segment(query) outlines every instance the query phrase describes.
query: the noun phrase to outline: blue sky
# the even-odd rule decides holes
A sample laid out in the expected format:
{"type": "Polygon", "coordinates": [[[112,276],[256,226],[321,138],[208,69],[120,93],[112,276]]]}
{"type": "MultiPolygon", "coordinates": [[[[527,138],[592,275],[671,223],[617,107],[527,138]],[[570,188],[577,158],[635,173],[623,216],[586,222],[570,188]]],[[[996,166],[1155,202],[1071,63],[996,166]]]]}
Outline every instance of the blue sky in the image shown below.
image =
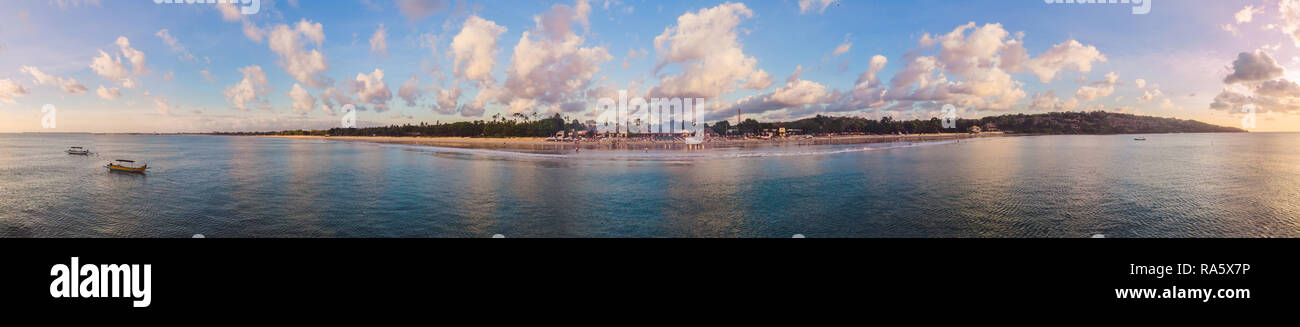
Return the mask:
{"type": "Polygon", "coordinates": [[[357,103],[362,125],[489,119],[495,114],[558,112],[577,119],[596,119],[596,98],[614,96],[617,89],[644,96],[705,97],[713,119],[732,119],[738,107],[763,120],[793,119],[815,114],[908,118],[933,118],[943,104],[956,104],[962,117],[1072,110],[1101,110],[1193,119],[1231,126],[1240,125],[1239,105],[1260,105],[1257,131],[1297,130],[1300,93],[1269,91],[1295,84],[1289,68],[1300,63],[1299,38],[1300,10],[1288,11],[1298,1],[1156,1],[1147,15],[1133,15],[1129,4],[1047,4],[1042,1],[864,1],[786,0],[734,2],[712,1],[449,1],[445,0],[261,1],[261,11],[251,15],[231,14],[212,4],[156,4],[152,1],[41,0],[9,2],[0,14],[0,132],[42,131],[40,107],[53,103],[58,109],[56,132],[191,132],[327,128],[338,124],[341,103],[357,103]],[[382,25],[382,49],[371,46],[382,25]],[[1227,76],[1250,76],[1225,84],[1227,76]]]}

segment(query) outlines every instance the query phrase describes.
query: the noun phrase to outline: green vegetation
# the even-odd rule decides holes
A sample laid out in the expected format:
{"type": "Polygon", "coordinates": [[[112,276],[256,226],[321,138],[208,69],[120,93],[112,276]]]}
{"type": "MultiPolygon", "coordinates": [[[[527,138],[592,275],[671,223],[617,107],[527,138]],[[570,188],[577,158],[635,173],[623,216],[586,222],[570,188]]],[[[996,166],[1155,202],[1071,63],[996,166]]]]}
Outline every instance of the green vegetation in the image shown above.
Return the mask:
{"type": "Polygon", "coordinates": [[[941,119],[899,121],[886,117],[879,120],[860,118],[818,116],[791,122],[761,123],[750,118],[735,127],[725,121],[714,124],[711,128],[715,133],[724,134],[733,129],[732,133],[759,134],[763,131],[779,128],[798,129],[806,133],[843,133],[888,134],[900,133],[917,134],[967,132],[974,125],[986,130],[990,127],[1010,133],[1043,134],[1121,134],[1178,133],[1245,132],[1240,129],[1213,125],[1196,121],[1096,111],[1091,112],[1059,112],[1040,114],[1019,114],[987,117],[979,119],[958,119],[954,129],[943,129],[941,119]]]}
{"type": "MultiPolygon", "coordinates": [[[[734,127],[730,122],[722,121],[704,127],[720,134],[763,134],[763,131],[780,128],[797,129],[805,133],[828,134],[837,133],[886,134],[904,133],[921,134],[967,132],[975,125],[986,130],[991,128],[1010,133],[1041,134],[1122,134],[1246,132],[1242,129],[1213,125],[1196,121],[1096,111],[1092,112],[1059,112],[1039,114],[1019,114],[987,117],[979,119],[958,119],[954,129],[943,129],[941,119],[900,121],[887,117],[877,120],[863,118],[818,116],[790,122],[762,123],[749,118],[734,127]]],[[[327,130],[303,130],[259,133],[217,133],[231,135],[410,136],[487,137],[546,137],[562,130],[582,131],[587,128],[578,121],[565,118],[557,114],[549,118],[538,119],[516,113],[511,119],[496,114],[492,119],[467,122],[402,125],[367,128],[335,128],[327,130]]]]}
{"type": "Polygon", "coordinates": [[[224,135],[261,135],[304,136],[308,135],[325,136],[424,136],[451,137],[543,137],[552,136],[557,132],[563,130],[584,130],[585,126],[576,120],[566,123],[566,119],[558,114],[548,118],[537,119],[523,114],[514,114],[511,119],[497,114],[487,121],[481,120],[465,122],[445,123],[438,122],[433,124],[423,123],[416,125],[410,124],[365,128],[334,128],[326,130],[302,130],[271,132],[233,133],[216,133],[224,135]]]}

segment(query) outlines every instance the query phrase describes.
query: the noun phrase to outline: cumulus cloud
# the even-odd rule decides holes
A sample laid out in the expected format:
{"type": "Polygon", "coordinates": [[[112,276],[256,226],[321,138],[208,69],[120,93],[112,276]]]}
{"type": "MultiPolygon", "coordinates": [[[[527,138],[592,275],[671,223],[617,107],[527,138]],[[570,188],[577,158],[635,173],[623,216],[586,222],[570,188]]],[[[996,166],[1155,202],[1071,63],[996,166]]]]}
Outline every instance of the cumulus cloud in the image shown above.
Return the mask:
{"type": "Polygon", "coordinates": [[[1004,60],[1016,61],[1017,65],[1028,60],[1021,56],[1021,42],[1017,39],[1007,39],[1011,35],[998,24],[987,24],[978,28],[973,22],[958,27],[948,34],[938,36],[924,35],[919,43],[924,47],[938,45],[939,50],[936,56],[923,56],[915,52],[909,55],[902,71],[895,75],[891,81],[891,88],[887,100],[898,101],[905,106],[926,102],[950,104],[960,107],[973,107],[979,110],[1009,110],[1027,95],[1022,88],[1023,83],[1016,81],[1004,67],[1010,66],[1004,60]],[[959,79],[949,80],[950,75],[959,79]]]}
{"type": "Polygon", "coordinates": [[[413,75],[413,76],[401,85],[398,92],[398,97],[404,100],[407,105],[413,107],[417,105],[418,100],[424,96],[424,90],[419,85],[419,81],[418,77],[413,75]]]}
{"type": "Polygon", "coordinates": [[[370,43],[370,52],[382,56],[388,56],[387,47],[387,33],[382,23],[380,25],[372,35],[369,41],[370,43]]]}
{"type": "Polygon", "coordinates": [[[131,47],[129,39],[121,35],[115,42],[118,46],[123,56],[131,63],[134,74],[141,75],[148,72],[146,65],[146,55],[142,52],[131,47]]]}
{"type": "Polygon", "coordinates": [[[1232,73],[1223,81],[1226,85],[1222,92],[1215,97],[1210,105],[1211,109],[1224,111],[1233,114],[1240,114],[1243,107],[1247,105],[1254,105],[1257,113],[1273,112],[1300,113],[1300,85],[1293,81],[1281,77],[1285,75],[1285,69],[1279,65],[1265,52],[1258,50],[1252,52],[1240,53],[1230,67],[1232,73]]]}
{"type": "Polygon", "coordinates": [[[1045,111],[1068,111],[1073,110],[1078,107],[1079,102],[1077,98],[1071,98],[1067,100],[1064,100],[1057,97],[1055,91],[1048,91],[1045,93],[1037,93],[1033,95],[1029,104],[1028,108],[1032,110],[1045,111]]]}
{"type": "Polygon", "coordinates": [[[730,106],[708,113],[705,117],[706,121],[725,119],[738,111],[750,115],[760,115],[772,111],[786,109],[790,111],[796,111],[800,114],[811,113],[821,108],[811,108],[815,110],[802,110],[811,106],[827,104],[835,98],[832,94],[830,88],[819,83],[801,79],[802,66],[799,66],[787,80],[784,86],[765,94],[747,97],[738,101],[730,106]]]}
{"type": "Polygon", "coordinates": [[[445,10],[449,7],[449,0],[395,0],[396,4],[400,12],[411,22],[422,20],[438,12],[445,10]]]}
{"type": "Polygon", "coordinates": [[[1138,99],[1143,103],[1148,103],[1154,100],[1163,96],[1162,90],[1157,89],[1152,89],[1154,90],[1145,91],[1143,95],[1138,99]]]}
{"type": "Polygon", "coordinates": [[[155,110],[160,114],[170,116],[173,108],[169,101],[166,97],[161,97],[155,98],[153,100],[155,104],[155,110]]]}
{"type": "Polygon", "coordinates": [[[799,0],[798,4],[800,8],[800,13],[805,14],[813,12],[824,13],[825,9],[831,5],[835,0],[799,0]]]}
{"type": "Polygon", "coordinates": [[[248,111],[251,105],[257,105],[263,109],[270,109],[269,103],[262,98],[269,90],[269,83],[264,72],[260,66],[253,65],[238,69],[245,77],[238,83],[230,86],[223,92],[229,102],[241,111],[248,111]]]}
{"type": "Polygon", "coordinates": [[[1253,52],[1246,52],[1240,53],[1230,68],[1232,71],[1224,80],[1224,84],[1231,84],[1243,82],[1251,82],[1269,80],[1280,77],[1287,71],[1270,56],[1261,50],[1256,50],[1253,52]]]}
{"type": "Polygon", "coordinates": [[[368,74],[359,73],[352,82],[354,93],[357,97],[360,103],[371,104],[374,109],[378,112],[383,112],[389,110],[388,102],[392,99],[392,94],[383,80],[384,72],[379,69],[375,69],[372,73],[368,74]]]}
{"type": "Polygon", "coordinates": [[[1255,14],[1263,13],[1263,8],[1256,8],[1252,5],[1248,5],[1239,11],[1234,14],[1235,21],[1239,24],[1248,23],[1252,21],[1255,14]]]}
{"type": "Polygon", "coordinates": [[[322,24],[308,21],[304,19],[292,27],[282,24],[273,28],[269,35],[268,41],[270,49],[280,56],[280,64],[290,76],[301,83],[313,87],[319,87],[328,83],[326,78],[319,74],[329,68],[324,55],[317,49],[308,50],[303,46],[310,44],[320,47],[325,38],[322,24]]]}
{"type": "Polygon", "coordinates": [[[116,100],[122,96],[118,88],[107,88],[101,84],[97,89],[96,93],[98,96],[106,100],[116,100]]]}
{"type": "Polygon", "coordinates": [[[1279,0],[1279,12],[1282,19],[1282,23],[1279,30],[1292,39],[1293,43],[1297,46],[1300,46],[1300,0],[1279,0]]]}
{"type": "Polygon", "coordinates": [[[295,114],[305,114],[311,111],[315,107],[317,100],[304,88],[299,84],[295,83],[292,88],[286,95],[292,100],[292,108],[295,114]]]}
{"type": "MultiPolygon", "coordinates": [[[[1038,57],[1025,60],[1022,65],[1017,65],[1013,62],[1007,62],[1006,67],[1013,72],[1028,71],[1039,77],[1040,82],[1047,83],[1053,81],[1059,72],[1066,70],[1073,70],[1084,73],[1090,73],[1094,62],[1105,62],[1109,60],[1093,46],[1086,46],[1075,40],[1068,40],[1053,47],[1038,57]]],[[[1020,42],[1016,42],[1009,51],[1024,53],[1020,42]]]]}
{"type": "Polygon", "coordinates": [[[498,39],[507,29],[493,22],[477,16],[470,16],[463,24],[460,32],[454,36],[450,46],[453,63],[453,73],[459,81],[477,82],[479,89],[479,93],[471,103],[460,106],[461,116],[472,117],[482,116],[486,109],[486,105],[501,92],[494,87],[495,80],[492,75],[496,60],[498,39]]]}
{"type": "Polygon", "coordinates": [[[442,114],[453,114],[458,110],[457,105],[458,100],[461,96],[461,89],[458,87],[453,87],[437,90],[437,100],[436,106],[432,108],[434,112],[442,114]]]}
{"type": "Polygon", "coordinates": [[[242,20],[244,17],[239,8],[232,3],[221,2],[217,4],[217,8],[221,15],[224,20],[233,22],[242,20]]]}
{"type": "Polygon", "coordinates": [[[28,91],[20,84],[9,79],[0,79],[0,102],[9,103],[15,103],[14,99],[21,96],[28,94],[28,91]]]}
{"type": "Polygon", "coordinates": [[[1104,80],[1095,82],[1089,85],[1080,87],[1076,92],[1076,97],[1087,102],[1095,99],[1109,96],[1114,93],[1115,87],[1118,83],[1119,75],[1114,72],[1106,73],[1104,80]]]}
{"type": "Polygon", "coordinates": [[[336,110],[342,111],[342,106],[355,102],[348,96],[334,87],[330,87],[322,91],[319,95],[321,106],[321,110],[328,115],[332,116],[336,114],[336,110]]]}
{"type": "Polygon", "coordinates": [[[754,13],[742,3],[726,3],[718,6],[684,14],[679,17],[676,23],[654,39],[655,48],[662,59],[655,69],[656,73],[666,65],[677,64],[682,66],[682,73],[661,77],[658,87],[650,91],[653,96],[714,99],[741,86],[751,89],[766,89],[772,85],[769,73],[757,67],[757,60],[743,53],[742,46],[738,39],[737,26],[745,19],[753,17],[754,13]]]}
{"type": "MultiPolygon", "coordinates": [[[[584,47],[584,39],[573,31],[572,24],[587,24],[586,14],[580,8],[585,5],[585,1],[579,1],[578,9],[562,4],[553,5],[550,10],[534,18],[535,26],[532,30],[524,31],[515,48],[510,66],[506,69],[506,79],[497,95],[497,102],[509,104],[510,113],[539,112],[553,113],[584,109],[585,93],[590,88],[594,75],[600,71],[600,65],[613,59],[607,50],[600,46],[584,47]]],[[[589,5],[585,10],[590,11],[589,5]]]]}
{"type": "Polygon", "coordinates": [[[127,88],[135,88],[136,82],[131,76],[132,72],[136,75],[141,75],[148,72],[146,65],[146,57],[144,53],[131,47],[129,39],[121,35],[114,43],[119,47],[120,55],[111,55],[103,50],[99,50],[99,54],[93,59],[90,66],[96,74],[107,80],[115,82],[127,88]],[[128,71],[126,67],[123,63],[123,57],[132,65],[132,71],[128,71]]]}
{"type": "Polygon", "coordinates": [[[464,23],[461,30],[453,39],[451,45],[451,53],[453,60],[455,76],[464,80],[483,81],[490,81],[497,51],[498,37],[507,31],[507,29],[491,21],[475,16],[471,16],[464,23]]]}

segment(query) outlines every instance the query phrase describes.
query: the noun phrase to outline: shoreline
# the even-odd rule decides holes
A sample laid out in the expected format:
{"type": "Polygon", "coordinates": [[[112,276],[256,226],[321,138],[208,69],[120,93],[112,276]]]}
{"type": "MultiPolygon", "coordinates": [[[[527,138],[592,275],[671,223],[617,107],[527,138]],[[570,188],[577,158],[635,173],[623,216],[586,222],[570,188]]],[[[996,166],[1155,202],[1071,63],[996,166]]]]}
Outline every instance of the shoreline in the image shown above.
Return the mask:
{"type": "Polygon", "coordinates": [[[707,149],[714,148],[734,148],[837,145],[883,143],[939,141],[1010,136],[1002,133],[984,133],[978,134],[956,133],[941,134],[897,135],[860,135],[805,138],[799,137],[765,139],[731,139],[715,138],[706,140],[704,144],[691,146],[680,140],[658,140],[611,138],[561,142],[547,141],[543,138],[535,137],[492,138],[458,137],[405,137],[383,136],[296,136],[262,135],[258,137],[298,139],[313,139],[352,142],[411,145],[456,148],[528,150],[540,151],[617,150],[665,150],[686,149],[690,147],[707,149]]]}

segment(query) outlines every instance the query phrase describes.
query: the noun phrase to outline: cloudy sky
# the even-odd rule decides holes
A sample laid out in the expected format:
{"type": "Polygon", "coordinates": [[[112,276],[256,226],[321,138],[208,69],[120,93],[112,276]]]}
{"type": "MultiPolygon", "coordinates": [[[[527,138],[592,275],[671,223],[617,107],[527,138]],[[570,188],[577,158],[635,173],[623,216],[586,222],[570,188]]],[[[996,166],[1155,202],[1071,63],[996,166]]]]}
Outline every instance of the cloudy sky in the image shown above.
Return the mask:
{"type": "Polygon", "coordinates": [[[634,96],[705,98],[710,121],[734,118],[737,109],[764,120],[796,119],[816,114],[929,119],[946,103],[960,107],[959,116],[970,118],[1011,113],[1100,110],[1200,120],[1227,126],[1241,126],[1241,106],[1257,105],[1259,131],[1300,131],[1300,44],[1300,0],[1154,1],[1149,14],[1135,15],[1131,4],[1047,4],[1043,1],[961,1],[773,0],[744,2],[605,0],[576,1],[364,0],[348,1],[262,0],[259,13],[246,15],[230,4],[156,4],[152,1],[9,0],[0,11],[0,132],[204,132],[336,127],[343,104],[356,104],[363,125],[490,119],[494,115],[561,113],[582,120],[596,117],[596,99],[626,90],[634,96]],[[57,107],[57,128],[41,129],[42,105],[57,107]]]}

